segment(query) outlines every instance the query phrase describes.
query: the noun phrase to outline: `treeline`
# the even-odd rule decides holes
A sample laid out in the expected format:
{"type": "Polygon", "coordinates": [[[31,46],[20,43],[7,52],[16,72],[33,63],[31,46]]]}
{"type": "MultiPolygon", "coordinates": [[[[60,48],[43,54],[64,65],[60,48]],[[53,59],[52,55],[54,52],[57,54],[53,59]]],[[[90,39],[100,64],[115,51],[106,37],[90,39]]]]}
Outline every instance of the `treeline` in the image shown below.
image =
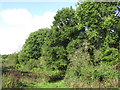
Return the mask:
{"type": "MultiPolygon", "coordinates": [[[[72,7],[59,10],[54,18],[53,24],[50,29],[46,28],[40,29],[30,34],[28,38],[23,46],[22,50],[17,54],[16,61],[16,68],[26,70],[32,70],[34,71],[47,73],[52,77],[62,75],[64,75],[66,79],[75,78],[75,77],[85,79],[87,76],[92,78],[93,79],[97,79],[101,80],[106,79],[110,77],[113,78],[117,78],[118,76],[117,70],[119,70],[115,67],[118,65],[118,54],[120,46],[120,17],[117,13],[119,11],[120,3],[120,2],[83,2],[82,4],[78,1],[76,10],[75,11],[72,7]]],[[[3,56],[4,58],[7,56],[3,56]]]]}

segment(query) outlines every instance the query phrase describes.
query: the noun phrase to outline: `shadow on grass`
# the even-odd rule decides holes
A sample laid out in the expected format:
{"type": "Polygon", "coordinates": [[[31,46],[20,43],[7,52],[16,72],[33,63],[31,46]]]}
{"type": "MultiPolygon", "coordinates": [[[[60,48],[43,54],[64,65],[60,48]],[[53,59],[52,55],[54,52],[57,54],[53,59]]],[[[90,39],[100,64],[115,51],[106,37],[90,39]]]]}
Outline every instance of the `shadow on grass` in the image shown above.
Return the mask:
{"type": "Polygon", "coordinates": [[[11,71],[15,72],[15,68],[13,66],[5,67],[7,66],[2,66],[2,74],[6,74],[6,73],[11,71]]]}
{"type": "Polygon", "coordinates": [[[22,74],[22,73],[25,74],[29,74],[33,72],[31,72],[25,71],[27,72],[23,71],[20,71],[15,69],[14,66],[8,66],[10,67],[3,66],[2,69],[2,73],[5,74],[9,72],[13,73],[14,72],[18,72],[22,74]]]}
{"type": "Polygon", "coordinates": [[[47,82],[51,83],[55,83],[64,79],[64,76],[54,75],[56,76],[51,76],[49,81],[47,82]]]}

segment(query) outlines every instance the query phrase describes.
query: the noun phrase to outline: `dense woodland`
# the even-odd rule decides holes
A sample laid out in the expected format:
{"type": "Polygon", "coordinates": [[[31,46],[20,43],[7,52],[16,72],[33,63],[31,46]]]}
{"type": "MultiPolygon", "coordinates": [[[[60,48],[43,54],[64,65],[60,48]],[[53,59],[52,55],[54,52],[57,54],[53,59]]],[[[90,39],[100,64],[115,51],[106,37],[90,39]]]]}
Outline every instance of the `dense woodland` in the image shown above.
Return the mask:
{"type": "MultiPolygon", "coordinates": [[[[27,71],[41,73],[47,75],[44,80],[49,83],[55,81],[63,79],[65,84],[67,84],[66,87],[80,87],[78,88],[87,87],[98,88],[97,82],[103,83],[99,87],[105,88],[110,87],[114,87],[114,88],[118,87],[118,76],[119,76],[118,72],[119,68],[118,69],[119,63],[118,59],[120,56],[119,54],[120,42],[120,1],[118,2],[82,2],[84,3],[77,2],[76,6],[76,10],[75,11],[72,7],[66,8],[61,8],[63,9],[57,11],[57,13],[54,18],[53,25],[49,28],[43,28],[31,33],[23,46],[21,51],[15,54],[8,55],[3,55],[1,56],[3,60],[3,62],[2,60],[3,66],[6,62],[12,62],[7,58],[12,56],[13,55],[14,59],[14,63],[11,65],[15,68],[14,69],[22,71],[27,71]],[[95,84],[91,82],[95,82],[97,84],[95,84]],[[85,83],[80,83],[80,82],[84,82],[85,83]]],[[[3,83],[6,88],[5,84],[3,83]]],[[[4,66],[3,69],[5,69],[4,66]]]]}

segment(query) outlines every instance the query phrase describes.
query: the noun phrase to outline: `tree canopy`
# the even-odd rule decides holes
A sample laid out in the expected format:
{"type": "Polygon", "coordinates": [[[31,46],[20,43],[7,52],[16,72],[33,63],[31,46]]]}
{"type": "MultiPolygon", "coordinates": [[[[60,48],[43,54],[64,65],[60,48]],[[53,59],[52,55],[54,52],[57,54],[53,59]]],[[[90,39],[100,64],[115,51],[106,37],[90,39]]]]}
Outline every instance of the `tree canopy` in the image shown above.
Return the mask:
{"type": "MultiPolygon", "coordinates": [[[[54,18],[53,25],[49,30],[48,28],[40,29],[30,34],[28,38],[23,46],[22,50],[18,53],[18,60],[19,64],[24,65],[31,62],[36,61],[42,62],[43,59],[44,63],[45,61],[44,66],[47,71],[52,71],[55,73],[65,73],[69,66],[72,61],[74,64],[74,60],[76,60],[76,62],[79,62],[75,64],[78,69],[79,65],[87,63],[94,66],[99,65],[98,63],[102,62],[107,63],[114,65],[114,64],[118,63],[118,53],[120,42],[120,16],[116,14],[119,10],[118,6],[120,6],[120,2],[83,2],[82,4],[78,1],[76,10],[75,11],[72,7],[68,8],[64,8],[58,11],[54,18]],[[77,55],[74,53],[76,53],[80,54],[81,58],[81,59],[75,59],[71,60],[72,56],[75,57],[74,55],[77,55]]],[[[79,56],[78,54],[76,57],[79,56]]],[[[40,67],[35,67],[38,68],[40,67]]],[[[76,71],[79,72],[81,71],[76,71]]]]}

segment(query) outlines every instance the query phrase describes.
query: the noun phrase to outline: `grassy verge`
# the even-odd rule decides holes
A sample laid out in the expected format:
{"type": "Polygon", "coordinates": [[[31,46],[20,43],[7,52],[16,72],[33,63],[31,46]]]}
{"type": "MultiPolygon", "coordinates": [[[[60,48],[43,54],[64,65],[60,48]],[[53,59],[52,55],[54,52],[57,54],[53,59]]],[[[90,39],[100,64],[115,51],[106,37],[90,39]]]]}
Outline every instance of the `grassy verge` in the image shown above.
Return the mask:
{"type": "Polygon", "coordinates": [[[65,85],[64,80],[60,80],[62,81],[58,81],[49,83],[50,82],[42,83],[37,83],[31,87],[38,88],[69,88],[65,85]]]}

